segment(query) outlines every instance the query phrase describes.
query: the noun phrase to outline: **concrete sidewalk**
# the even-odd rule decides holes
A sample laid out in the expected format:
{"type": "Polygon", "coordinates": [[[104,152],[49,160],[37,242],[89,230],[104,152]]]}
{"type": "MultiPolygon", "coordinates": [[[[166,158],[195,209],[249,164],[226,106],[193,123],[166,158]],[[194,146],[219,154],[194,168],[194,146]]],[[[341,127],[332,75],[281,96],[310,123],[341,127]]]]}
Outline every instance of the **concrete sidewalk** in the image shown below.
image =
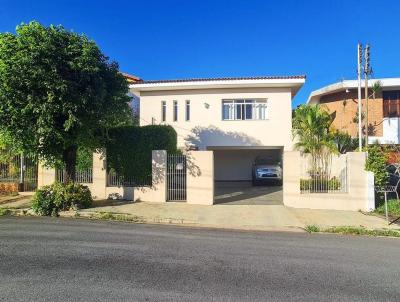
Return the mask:
{"type": "Polygon", "coordinates": [[[103,206],[82,210],[79,213],[83,216],[89,216],[94,213],[106,212],[118,214],[127,214],[137,216],[142,222],[153,223],[161,223],[182,224],[194,226],[211,227],[232,229],[253,230],[301,231],[308,225],[316,225],[320,227],[345,226],[364,227],[370,229],[383,229],[387,228],[396,229],[400,227],[397,225],[388,226],[385,220],[377,216],[364,214],[360,212],[328,210],[297,209],[286,207],[282,205],[235,205],[229,206],[223,205],[205,206],[171,202],[162,204],[146,202],[140,202],[138,203],[118,203],[117,205],[103,206]]]}

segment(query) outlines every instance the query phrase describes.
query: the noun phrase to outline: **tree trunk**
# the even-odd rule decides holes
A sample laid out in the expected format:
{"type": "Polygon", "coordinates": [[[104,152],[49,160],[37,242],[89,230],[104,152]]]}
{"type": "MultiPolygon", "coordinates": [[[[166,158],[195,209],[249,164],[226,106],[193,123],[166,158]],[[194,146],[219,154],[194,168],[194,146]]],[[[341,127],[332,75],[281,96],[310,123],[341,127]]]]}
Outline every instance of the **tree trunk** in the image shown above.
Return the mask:
{"type": "Polygon", "coordinates": [[[72,146],[64,150],[63,159],[65,166],[64,183],[66,184],[71,182],[75,182],[77,152],[77,148],[76,146],[72,146]]]}

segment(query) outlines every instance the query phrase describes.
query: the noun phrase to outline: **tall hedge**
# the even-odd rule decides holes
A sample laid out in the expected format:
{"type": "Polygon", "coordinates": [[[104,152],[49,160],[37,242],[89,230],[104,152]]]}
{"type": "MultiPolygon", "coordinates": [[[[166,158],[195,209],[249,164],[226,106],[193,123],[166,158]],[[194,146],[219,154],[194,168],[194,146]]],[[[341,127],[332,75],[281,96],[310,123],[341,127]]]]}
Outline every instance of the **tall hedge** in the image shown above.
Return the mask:
{"type": "Polygon", "coordinates": [[[110,140],[106,147],[107,151],[107,161],[108,169],[114,169],[120,175],[126,177],[135,177],[135,179],[146,179],[151,173],[152,150],[166,150],[171,153],[177,152],[177,135],[175,131],[171,126],[154,125],[140,127],[134,126],[125,126],[111,129],[109,132],[110,140]]]}

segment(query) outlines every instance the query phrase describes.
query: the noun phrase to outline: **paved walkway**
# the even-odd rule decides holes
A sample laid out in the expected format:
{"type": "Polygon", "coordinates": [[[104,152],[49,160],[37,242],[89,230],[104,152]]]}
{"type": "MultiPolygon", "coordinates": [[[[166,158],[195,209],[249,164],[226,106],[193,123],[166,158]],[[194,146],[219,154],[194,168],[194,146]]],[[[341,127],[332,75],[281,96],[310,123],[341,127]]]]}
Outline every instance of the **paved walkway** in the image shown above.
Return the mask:
{"type": "MultiPolygon", "coordinates": [[[[161,223],[184,224],[197,226],[251,230],[298,230],[300,231],[308,225],[317,225],[321,227],[340,226],[350,226],[382,229],[388,227],[384,219],[373,215],[367,215],[360,212],[328,210],[297,209],[286,207],[282,205],[216,205],[212,206],[192,205],[181,203],[166,203],[162,204],[146,202],[140,202],[138,203],[118,203],[115,205],[98,207],[79,211],[84,215],[89,215],[94,212],[106,212],[126,214],[137,216],[141,220],[148,223],[161,223]]],[[[389,228],[399,228],[399,225],[394,225],[389,228]]]]}
{"type": "Polygon", "coordinates": [[[222,184],[218,183],[215,187],[215,204],[236,205],[282,205],[283,196],[282,187],[280,186],[254,186],[250,183],[242,183],[227,183],[222,184]]]}
{"type": "MultiPolygon", "coordinates": [[[[148,223],[157,223],[180,224],[195,226],[249,230],[275,230],[300,231],[308,225],[316,225],[321,227],[340,226],[346,226],[363,227],[371,229],[382,229],[386,228],[399,229],[399,224],[388,227],[385,220],[377,216],[364,214],[360,212],[328,210],[294,209],[277,204],[263,205],[246,205],[231,203],[218,204],[213,206],[193,205],[175,202],[162,203],[140,202],[135,203],[122,201],[95,200],[95,207],[79,211],[82,216],[89,216],[95,213],[106,212],[136,216],[138,220],[148,223]]],[[[0,207],[17,209],[30,208],[30,196],[19,196],[19,198],[12,198],[8,204],[3,201],[0,207]]],[[[74,212],[65,212],[61,216],[72,216],[74,212]]]]}

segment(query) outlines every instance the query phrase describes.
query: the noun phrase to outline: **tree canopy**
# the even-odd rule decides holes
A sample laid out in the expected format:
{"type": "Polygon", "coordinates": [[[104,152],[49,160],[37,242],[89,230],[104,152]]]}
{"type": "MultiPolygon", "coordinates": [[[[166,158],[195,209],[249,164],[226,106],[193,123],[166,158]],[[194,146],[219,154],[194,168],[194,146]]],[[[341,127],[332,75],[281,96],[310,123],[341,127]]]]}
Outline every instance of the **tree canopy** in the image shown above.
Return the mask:
{"type": "Polygon", "coordinates": [[[6,133],[7,142],[24,152],[35,154],[48,165],[53,165],[58,161],[65,163],[68,179],[74,180],[76,156],[76,152],[79,146],[95,149],[103,147],[107,139],[107,130],[111,127],[129,123],[131,116],[128,93],[128,85],[123,75],[119,73],[118,64],[109,60],[101,51],[95,42],[83,35],[68,31],[61,26],[52,26],[46,27],[37,22],[22,24],[16,28],[16,33],[0,33],[0,133],[6,133]]]}

